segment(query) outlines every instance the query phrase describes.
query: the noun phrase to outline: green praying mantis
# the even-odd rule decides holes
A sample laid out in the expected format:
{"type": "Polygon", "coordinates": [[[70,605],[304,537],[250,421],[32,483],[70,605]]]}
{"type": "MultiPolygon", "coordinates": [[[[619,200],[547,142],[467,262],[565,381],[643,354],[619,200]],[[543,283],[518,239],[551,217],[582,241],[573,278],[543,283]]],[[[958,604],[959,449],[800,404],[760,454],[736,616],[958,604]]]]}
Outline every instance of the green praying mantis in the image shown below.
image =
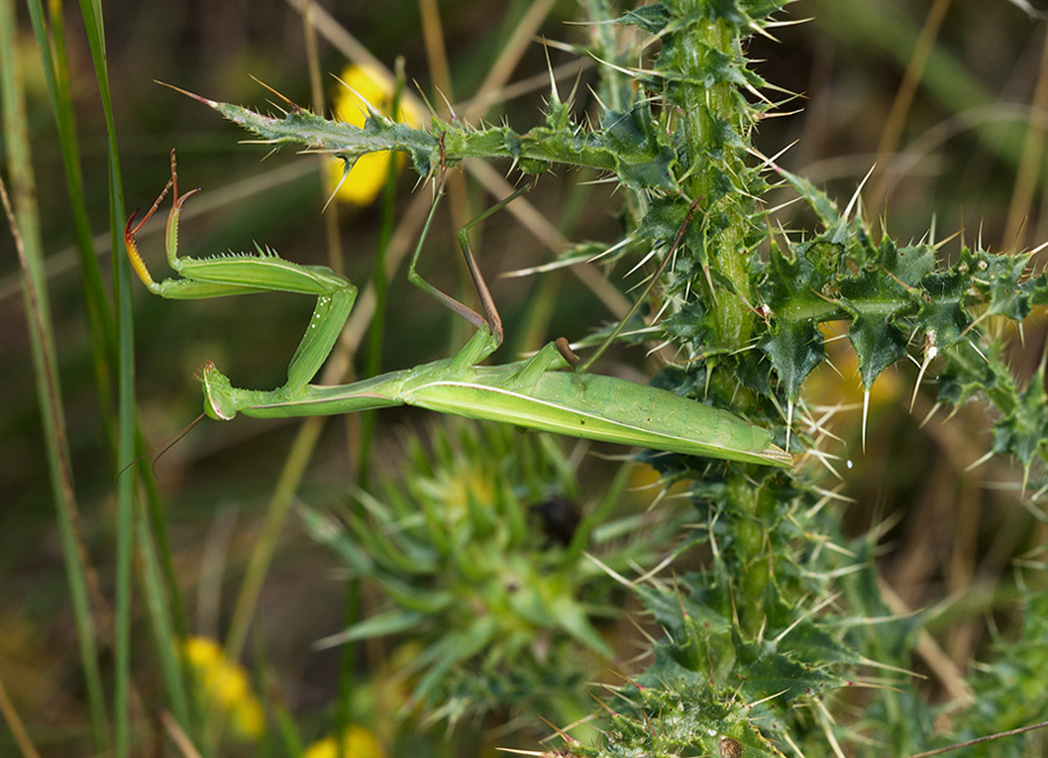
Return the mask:
{"type": "Polygon", "coordinates": [[[142,221],[132,228],[137,211],[129,217],[125,230],[126,249],[135,272],[152,293],[171,299],[196,299],[284,290],[318,297],[308,328],[289,363],[287,384],[270,392],[237,388],[209,361],[201,371],[205,413],[215,419],[230,420],[238,413],[256,417],[295,417],[336,414],[405,404],[476,419],[491,420],[570,436],[706,457],[784,467],[792,465],[791,455],[771,443],[771,433],[732,414],[663,390],[585,371],[563,339],[548,344],[529,359],[498,366],[478,365],[501,345],[503,334],[501,319],[471,249],[468,230],[514,199],[519,190],[465,225],[457,237],[484,314],[480,314],[428,283],[415,270],[440,194],[433,205],[408,269],[408,279],[478,328],[455,356],[336,387],[309,384],[332,350],[356,300],[357,288],[349,279],[324,266],[295,264],[256,244],[256,253],[226,253],[205,259],[177,255],[179,217],[184,204],[199,188],[179,196],[174,150],[171,152],[171,178],[142,221]],[[168,263],[180,277],[155,282],[138,251],[135,235],[158,208],[169,189],[173,195],[165,236],[168,263]]]}

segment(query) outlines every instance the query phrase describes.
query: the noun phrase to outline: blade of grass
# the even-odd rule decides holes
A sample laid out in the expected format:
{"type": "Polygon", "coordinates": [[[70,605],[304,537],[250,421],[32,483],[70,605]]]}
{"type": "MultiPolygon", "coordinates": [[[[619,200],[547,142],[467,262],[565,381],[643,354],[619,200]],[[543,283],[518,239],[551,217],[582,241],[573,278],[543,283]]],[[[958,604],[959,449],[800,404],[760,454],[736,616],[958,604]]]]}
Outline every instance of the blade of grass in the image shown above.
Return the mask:
{"type": "Polygon", "coordinates": [[[10,700],[4,687],[2,677],[0,677],[0,713],[7,724],[14,742],[17,744],[23,758],[41,758],[39,753],[30,739],[24,724],[10,700]]]}
{"type": "MultiPolygon", "coordinates": [[[[816,6],[818,22],[828,35],[832,35],[861,53],[883,55],[891,59],[903,70],[907,67],[919,42],[920,31],[909,17],[891,3],[871,3],[864,0],[819,0],[816,6]]],[[[920,91],[952,112],[958,114],[997,102],[999,98],[987,89],[965,65],[940,46],[928,50],[928,58],[920,82],[920,91]]],[[[974,131],[985,147],[1013,169],[1020,166],[1022,145],[1021,126],[1011,123],[994,122],[977,125],[974,131]]]]}
{"type": "MultiPolygon", "coordinates": [[[[65,169],[70,201],[74,235],[81,262],[84,297],[92,346],[93,360],[101,407],[106,408],[112,395],[111,366],[115,365],[116,347],[116,329],[93,244],[90,223],[86,205],[75,114],[73,106],[63,16],[59,12],[45,19],[41,0],[29,0],[27,4],[34,34],[39,49],[65,169]]],[[[114,432],[112,423],[107,423],[105,429],[107,442],[112,450],[114,432]]],[[[109,414],[103,413],[102,418],[107,422],[111,421],[109,414]]]]}
{"type": "MultiPolygon", "coordinates": [[[[1004,243],[1014,245],[1015,250],[1023,249],[1025,241],[1031,237],[1026,222],[1034,213],[1033,205],[1036,191],[1044,176],[1043,161],[1045,149],[1045,129],[1030,122],[1023,142],[1022,155],[1016,175],[1003,238],[1004,243]]],[[[1034,113],[1043,113],[1048,104],[1048,42],[1045,42],[1042,52],[1041,64],[1033,97],[1032,107],[1034,113]]]]}
{"type": "MultiPolygon", "coordinates": [[[[134,460],[136,448],[136,411],[134,403],[134,352],[130,270],[128,262],[121,252],[119,234],[125,215],[116,133],[109,84],[101,0],[81,0],[80,7],[85,27],[106,123],[108,148],[111,244],[118,327],[118,410],[117,472],[134,460]]],[[[114,754],[119,758],[126,758],[130,752],[130,712],[129,708],[133,540],[134,536],[133,476],[117,477],[117,532],[115,578],[116,595],[114,633],[114,691],[113,695],[115,727],[114,754]]]]}
{"type": "Polygon", "coordinates": [[[186,729],[191,725],[189,701],[182,664],[178,653],[180,640],[185,638],[177,634],[173,628],[171,616],[172,603],[165,590],[155,543],[150,528],[151,524],[144,514],[139,514],[136,523],[138,534],[137,544],[142,568],[140,574],[148,609],[151,619],[166,692],[173,718],[186,729]]]}
{"type": "MultiPolygon", "coordinates": [[[[62,14],[53,12],[46,19],[40,0],[31,0],[27,4],[39,48],[59,140],[71,206],[74,235],[80,258],[85,306],[92,346],[93,362],[105,435],[109,450],[113,452],[116,421],[110,411],[113,375],[117,361],[116,327],[94,246],[86,204],[81,159],[72,97],[71,82],[62,14]]],[[[143,463],[138,472],[145,484],[153,538],[156,542],[166,589],[150,572],[145,575],[149,600],[163,599],[163,617],[157,614],[157,602],[150,602],[155,631],[166,639],[160,645],[165,684],[171,696],[175,717],[185,722],[186,712],[183,680],[177,667],[171,665],[176,640],[186,637],[184,615],[159,500],[151,470],[143,463]]],[[[111,612],[99,590],[95,592],[96,611],[107,637],[112,625],[111,612]]],[[[136,430],[137,449],[141,452],[147,447],[136,430]]],[[[88,565],[88,579],[95,575],[88,565]]],[[[88,585],[95,589],[98,580],[88,585]]]]}
{"type": "MultiPolygon", "coordinates": [[[[473,96],[475,101],[486,102],[486,95],[505,86],[516,69],[528,48],[534,43],[534,39],[556,3],[556,0],[538,0],[527,5],[520,17],[512,16],[507,19],[508,38],[503,42],[497,60],[492,62],[484,79],[473,96]]],[[[483,113],[467,111],[463,118],[471,119],[483,113]]]]}
{"type": "MultiPolygon", "coordinates": [[[[385,184],[381,194],[379,229],[376,247],[375,271],[385,271],[391,241],[395,228],[397,172],[398,158],[392,151],[388,157],[388,165],[385,184]]],[[[385,277],[379,276],[374,278],[375,308],[369,331],[364,376],[376,376],[381,370],[387,308],[387,281],[385,277]]],[[[366,490],[371,462],[372,443],[374,439],[377,413],[373,411],[361,414],[360,425],[360,445],[356,479],[359,486],[366,490]]],[[[396,63],[396,75],[390,112],[394,120],[399,120],[406,78],[403,59],[398,59],[396,63]]]]}
{"type": "Polygon", "coordinates": [[[13,182],[14,209],[2,184],[0,188],[22,270],[24,299],[32,347],[33,360],[47,451],[52,489],[77,632],[79,650],[91,712],[93,741],[99,751],[108,745],[108,728],[89,589],[91,575],[79,529],[79,516],[74,492],[54,340],[54,333],[45,283],[42,245],[24,104],[24,97],[19,63],[14,54],[15,17],[12,0],[0,0],[0,89],[2,93],[3,129],[9,172],[13,182]]]}
{"type": "MultiPolygon", "coordinates": [[[[82,166],[73,102],[63,17],[61,13],[53,13],[46,20],[40,0],[30,0],[27,4],[41,57],[60,145],[71,207],[75,241],[80,258],[84,297],[93,352],[93,362],[106,441],[111,452],[114,448],[114,422],[109,411],[112,394],[112,375],[117,362],[116,329],[106,287],[103,283],[86,205],[82,166]]],[[[139,474],[145,483],[154,535],[159,548],[176,634],[180,637],[186,636],[184,613],[162,515],[159,497],[150,468],[144,464],[139,467],[139,474]]],[[[111,614],[100,592],[95,592],[96,610],[108,620],[111,614]]],[[[138,453],[143,455],[147,447],[139,433],[138,453]]],[[[98,584],[95,580],[90,586],[94,590],[98,584]]]]}
{"type": "Polygon", "coordinates": [[[930,54],[934,48],[944,19],[952,0],[936,0],[927,16],[886,120],[885,125],[877,150],[876,166],[868,206],[874,208],[880,207],[884,197],[886,184],[885,173],[898,147],[919,84],[930,54]]]}

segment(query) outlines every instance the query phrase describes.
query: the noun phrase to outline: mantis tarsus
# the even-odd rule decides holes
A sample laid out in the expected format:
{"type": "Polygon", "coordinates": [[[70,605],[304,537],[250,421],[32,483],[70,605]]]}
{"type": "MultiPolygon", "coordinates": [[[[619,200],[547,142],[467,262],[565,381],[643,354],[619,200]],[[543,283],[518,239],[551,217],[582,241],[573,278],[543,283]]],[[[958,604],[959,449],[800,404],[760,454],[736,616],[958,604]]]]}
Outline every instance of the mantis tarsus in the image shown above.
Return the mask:
{"type": "Polygon", "coordinates": [[[256,252],[197,258],[177,256],[178,226],[182,206],[198,189],[179,196],[174,151],[171,153],[171,179],[143,220],[133,228],[134,212],[126,223],[125,238],[128,255],[138,276],[153,293],[172,299],[197,299],[271,291],[283,291],[314,295],[318,298],[309,326],[290,362],[286,385],[269,391],[238,389],[210,361],[201,369],[206,413],[213,418],[227,420],[239,413],[257,417],[290,417],[334,414],[406,404],[477,419],[492,420],[565,435],[715,458],[777,466],[791,466],[791,455],[771,443],[771,433],[729,413],[667,391],[585,371],[569,362],[570,350],[551,342],[528,360],[497,366],[477,365],[501,345],[502,329],[499,315],[467,240],[469,230],[520,194],[511,195],[462,227],[458,239],[481,304],[483,316],[430,285],[415,269],[437,202],[433,205],[409,267],[408,279],[476,326],[478,331],[455,356],[345,385],[317,386],[309,384],[332,350],[356,298],[357,289],[349,279],[325,267],[295,264],[256,244],[256,252]],[[154,282],[138,251],[135,235],[171,190],[172,204],[166,227],[167,262],[182,277],[154,282]]]}

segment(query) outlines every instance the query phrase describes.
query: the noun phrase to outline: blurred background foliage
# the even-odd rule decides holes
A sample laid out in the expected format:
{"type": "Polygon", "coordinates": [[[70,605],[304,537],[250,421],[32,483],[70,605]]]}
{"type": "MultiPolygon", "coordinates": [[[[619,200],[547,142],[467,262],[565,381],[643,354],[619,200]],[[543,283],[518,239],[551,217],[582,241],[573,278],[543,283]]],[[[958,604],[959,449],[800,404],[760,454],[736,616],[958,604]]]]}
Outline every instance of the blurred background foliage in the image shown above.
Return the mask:
{"type": "MultiPolygon", "coordinates": [[[[904,242],[935,227],[940,240],[958,230],[994,249],[1035,246],[1048,238],[1044,160],[1026,161],[1026,124],[1048,127],[1045,25],[1007,1],[796,0],[783,17],[813,21],[776,30],[777,43],[757,37],[749,51],[765,79],[800,95],[782,110],[800,112],[764,122],[755,143],[768,156],[796,143],[779,162],[844,200],[876,163],[863,200],[892,236],[904,242]],[[908,107],[892,115],[918,50],[927,62],[908,107]],[[942,22],[928,47],[919,42],[929,16],[942,12],[942,22]]],[[[205,187],[183,215],[183,249],[201,253],[265,243],[298,262],[326,262],[328,222],[340,230],[347,274],[360,284],[369,280],[382,224],[379,207],[332,206],[323,217],[326,172],[310,159],[239,145],[243,134],[200,105],[152,82],[157,79],[225,102],[259,104],[270,97],[253,76],[300,104],[311,104],[306,37],[296,0],[286,3],[112,3],[105,7],[109,70],[128,208],[149,205],[167,179],[169,150],[177,148],[183,185],[205,187]]],[[[864,452],[859,438],[860,410],[839,414],[838,429],[854,462],[841,491],[857,500],[846,513],[855,533],[885,519],[881,561],[887,580],[907,608],[922,607],[971,586],[973,607],[1013,557],[1045,537],[1014,499],[1016,473],[1005,460],[966,470],[989,446],[988,421],[973,407],[948,422],[919,426],[935,400],[922,392],[907,413],[916,371],[888,371],[875,385],[864,452]]],[[[38,742],[50,754],[77,755],[88,724],[49,486],[12,242],[0,236],[0,355],[0,669],[7,691],[38,742]]],[[[200,426],[155,463],[180,582],[194,632],[215,637],[224,631],[237,582],[294,430],[292,423],[241,422],[200,426]]],[[[16,54],[22,64],[71,452],[86,541],[106,592],[111,585],[114,514],[112,466],[91,365],[62,163],[32,34],[21,6],[16,54]]],[[[209,358],[256,386],[277,386],[312,303],[286,296],[173,304],[135,289],[137,372],[143,429],[155,445],[196,416],[201,402],[193,371],[209,358]]],[[[536,2],[463,0],[438,8],[448,69],[434,74],[433,30],[415,1],[317,3],[319,67],[328,104],[348,56],[337,32],[343,27],[387,66],[400,56],[409,82],[440,108],[445,97],[461,113],[536,2]]],[[[304,723],[317,722],[337,690],[338,650],[314,650],[313,642],[344,628],[343,560],[318,546],[299,520],[288,520],[260,601],[252,649],[263,651],[282,703],[304,723]]],[[[508,349],[522,349],[557,335],[577,339],[615,315],[589,287],[565,274],[495,280],[494,274],[539,265],[553,255],[527,230],[502,213],[484,226],[478,246],[506,323],[508,349]]],[[[105,127],[80,20],[69,3],[65,9],[87,204],[103,270],[109,274],[105,127]]],[[[392,280],[381,367],[396,368],[448,355],[450,318],[397,274],[392,280]]],[[[584,186],[590,175],[546,176],[529,198],[554,228],[572,240],[614,240],[618,227],[610,185],[584,186]]],[[[331,507],[347,502],[356,472],[356,419],[329,422],[298,496],[300,503],[331,507]]],[[[471,114],[523,130],[541,121],[548,66],[572,62],[572,54],[534,41],[523,48],[510,81],[537,81],[471,114]]],[[[368,474],[376,479],[394,477],[406,460],[402,435],[424,431],[432,418],[401,409],[382,412],[368,474]]],[[[840,341],[839,376],[822,367],[805,388],[811,403],[859,405],[862,388],[840,341]]],[[[562,444],[577,465],[577,499],[588,508],[602,499],[617,468],[573,442],[562,444]]],[[[455,288],[453,230],[473,214],[463,206],[432,239],[422,264],[439,284],[455,288]]],[[[960,664],[979,654],[987,625],[977,617],[958,624],[941,618],[942,646],[960,664]]],[[[536,36],[571,43],[581,40],[576,2],[552,2],[536,36]]],[[[1031,373],[1044,347],[1044,313],[1037,313],[1011,348],[1017,371],[1031,373]]],[[[547,733],[536,715],[476,739],[508,745],[514,732],[547,733]]],[[[644,512],[654,493],[636,486],[622,492],[618,515],[644,512]]],[[[636,379],[652,373],[641,355],[618,351],[614,370],[636,379]]],[[[135,650],[135,676],[144,693],[155,687],[153,664],[145,647],[135,650]]],[[[560,80],[563,93],[579,75],[578,108],[590,109],[589,70],[574,67],[560,80]]],[[[406,209],[415,178],[407,172],[398,180],[396,205],[406,209]]],[[[155,262],[163,241],[155,228],[138,239],[155,262]]],[[[462,201],[476,212],[489,201],[474,193],[462,201]]],[[[372,671],[383,671],[383,653],[370,650],[372,671]]],[[[624,612],[618,634],[636,636],[624,612]]]]}

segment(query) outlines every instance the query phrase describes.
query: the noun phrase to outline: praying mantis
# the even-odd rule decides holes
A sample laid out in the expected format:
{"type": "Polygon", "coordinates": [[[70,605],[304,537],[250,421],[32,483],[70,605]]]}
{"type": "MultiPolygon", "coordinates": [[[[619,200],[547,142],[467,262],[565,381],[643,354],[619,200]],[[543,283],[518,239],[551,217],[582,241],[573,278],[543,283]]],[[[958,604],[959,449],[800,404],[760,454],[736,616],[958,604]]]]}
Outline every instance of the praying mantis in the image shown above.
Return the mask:
{"type": "Polygon", "coordinates": [[[317,303],[306,331],[289,364],[287,382],[280,388],[267,391],[236,388],[210,361],[201,370],[206,415],[228,421],[240,413],[255,417],[297,417],[336,414],[405,404],[475,419],[496,421],[558,434],[712,458],[783,467],[792,465],[791,455],[771,443],[771,433],[728,412],[664,390],[585,371],[563,340],[548,343],[531,358],[499,366],[478,365],[499,347],[503,338],[501,319],[470,246],[468,231],[514,199],[522,189],[487,210],[460,229],[458,240],[483,312],[478,313],[426,282],[415,269],[440,196],[434,202],[409,267],[408,279],[478,328],[455,356],[343,385],[319,386],[309,384],[333,349],[357,296],[357,288],[349,279],[324,266],[295,264],[256,244],[255,253],[228,253],[202,259],[177,255],[178,229],[182,206],[199,188],[179,196],[175,152],[171,152],[171,178],[143,220],[133,227],[136,211],[124,227],[126,248],[133,270],[152,293],[171,299],[204,299],[222,296],[281,291],[317,296],[317,303]],[[135,235],[158,208],[170,189],[173,203],[167,220],[165,244],[169,266],[181,277],[155,282],[139,253],[135,235]]]}

